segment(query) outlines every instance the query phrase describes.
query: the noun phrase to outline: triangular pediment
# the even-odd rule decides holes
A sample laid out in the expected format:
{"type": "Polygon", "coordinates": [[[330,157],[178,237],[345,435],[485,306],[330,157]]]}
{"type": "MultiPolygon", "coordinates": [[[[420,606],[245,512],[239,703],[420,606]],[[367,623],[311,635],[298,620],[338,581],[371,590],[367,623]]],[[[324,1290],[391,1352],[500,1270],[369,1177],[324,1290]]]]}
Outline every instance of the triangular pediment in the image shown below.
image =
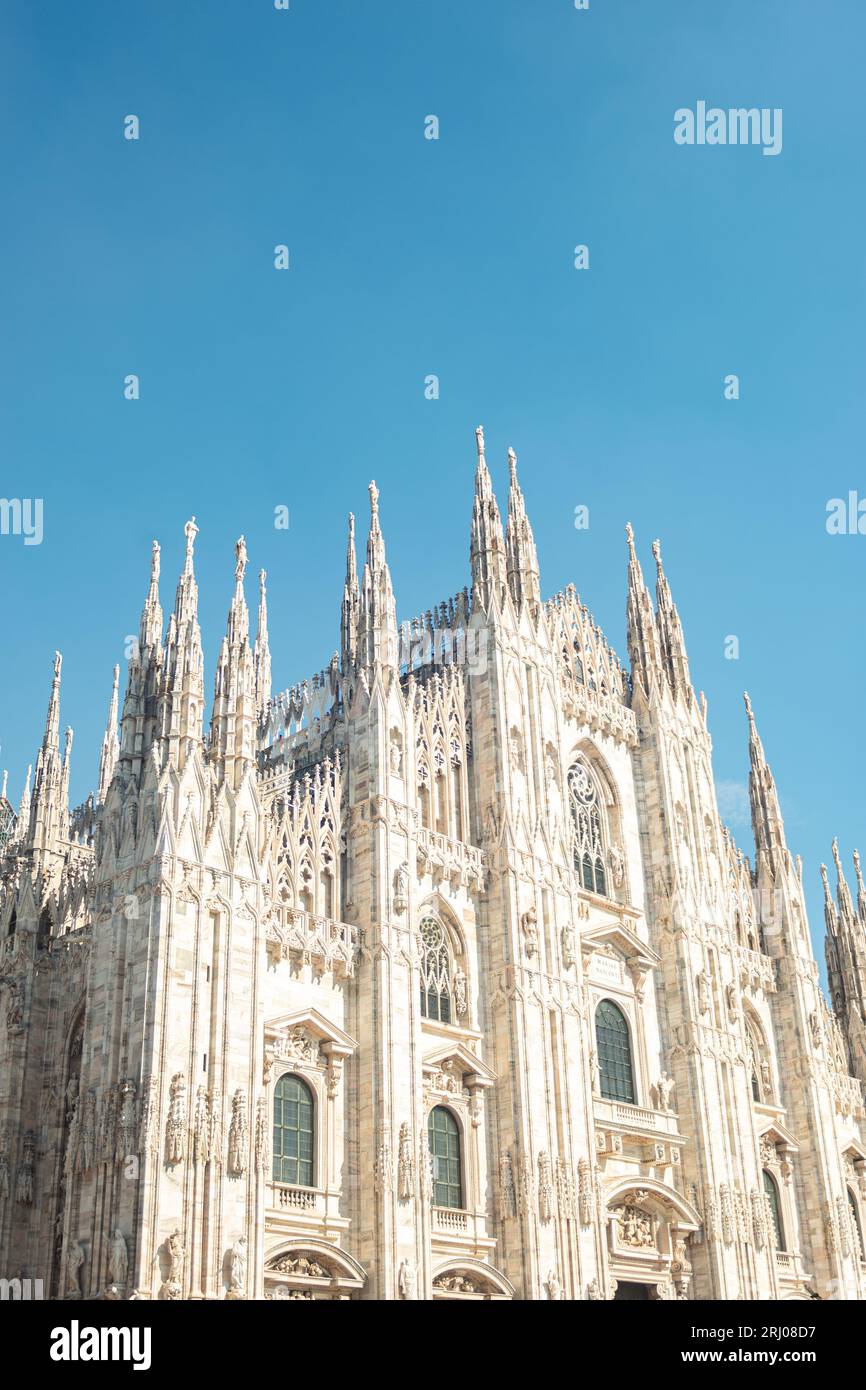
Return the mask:
{"type": "Polygon", "coordinates": [[[799,1147],[794,1135],[775,1119],[767,1119],[763,1126],[758,1131],[758,1138],[768,1140],[773,1144],[782,1144],[785,1149],[792,1153],[799,1152],[799,1147]]]}
{"type": "Polygon", "coordinates": [[[422,1068],[425,1073],[434,1075],[447,1070],[452,1075],[464,1078],[471,1075],[475,1086],[487,1087],[495,1083],[495,1074],[481,1059],[462,1043],[449,1040],[445,1040],[426,1053],[422,1062],[422,1068]]]}
{"type": "Polygon", "coordinates": [[[603,951],[610,955],[611,949],[622,957],[627,965],[635,965],[643,969],[649,969],[661,964],[661,957],[620,920],[608,923],[604,923],[580,934],[581,949],[585,952],[603,951]]]}
{"type": "Polygon", "coordinates": [[[320,1043],[332,1043],[335,1048],[348,1054],[355,1052],[359,1045],[351,1036],[314,1009],[307,1009],[289,1013],[268,1021],[265,1025],[265,1039],[272,1040],[286,1036],[298,1029],[302,1029],[320,1043]]]}

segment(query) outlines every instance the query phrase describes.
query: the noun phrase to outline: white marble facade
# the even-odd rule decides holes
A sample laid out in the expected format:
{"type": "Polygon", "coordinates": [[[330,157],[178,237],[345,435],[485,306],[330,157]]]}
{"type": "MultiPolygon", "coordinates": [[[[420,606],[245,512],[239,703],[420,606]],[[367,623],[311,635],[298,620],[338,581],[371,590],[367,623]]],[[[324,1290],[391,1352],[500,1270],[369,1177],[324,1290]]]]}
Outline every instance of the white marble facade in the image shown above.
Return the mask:
{"type": "Polygon", "coordinates": [[[0,1276],[42,1278],[52,1298],[441,1300],[863,1298],[866,1290],[861,1231],[866,1214],[865,1080],[866,898],[858,860],[855,902],[836,854],[837,900],[825,889],[831,1010],[821,994],[807,924],[800,865],[788,851],[773,780],[747,700],[755,856],[747,860],[718,818],[705,702],[692,691],[682,630],[660,558],[653,604],[628,530],[628,669],[624,669],[573,589],[542,602],[536,552],[512,453],[506,526],[501,523],[479,429],[469,589],[399,628],[374,484],[365,565],[358,576],[351,520],[338,652],[314,679],[272,696],[265,577],[261,575],[257,635],[251,640],[244,588],[246,545],[237,542],[234,594],[218,659],[208,734],[191,523],[174,609],[164,630],[158,545],[121,709],[116,673],[95,796],[68,810],[71,732],[61,747],[58,656],[43,741],[18,814],[0,797],[0,1276]]]}

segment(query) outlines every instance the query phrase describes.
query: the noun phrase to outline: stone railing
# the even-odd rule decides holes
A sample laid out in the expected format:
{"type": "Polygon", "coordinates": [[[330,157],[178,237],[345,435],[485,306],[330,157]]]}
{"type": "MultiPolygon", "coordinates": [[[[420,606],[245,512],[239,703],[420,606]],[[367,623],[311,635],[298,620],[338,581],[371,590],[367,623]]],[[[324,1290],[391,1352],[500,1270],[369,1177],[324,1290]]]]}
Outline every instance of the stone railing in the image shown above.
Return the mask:
{"type": "Polygon", "coordinates": [[[482,850],[421,826],[418,832],[416,856],[418,871],[422,873],[431,873],[435,881],[447,880],[453,888],[460,886],[482,889],[485,881],[486,856],[482,850]]]}
{"type": "Polygon", "coordinates": [[[449,1234],[465,1234],[468,1230],[468,1214],[464,1211],[448,1208],[432,1207],[434,1229],[449,1234]]]}
{"type": "Polygon", "coordinates": [[[354,974],[363,944],[363,930],[357,926],[338,922],[297,909],[286,909],[282,921],[279,910],[275,910],[266,926],[266,938],[268,953],[276,961],[294,959],[297,963],[311,964],[323,973],[328,972],[348,977],[354,974]]]}
{"type": "Polygon", "coordinates": [[[315,1210],[317,1203],[317,1193],[313,1190],[289,1186],[277,1183],[269,1184],[271,1198],[269,1206],[278,1209],[309,1211],[315,1210]]]}

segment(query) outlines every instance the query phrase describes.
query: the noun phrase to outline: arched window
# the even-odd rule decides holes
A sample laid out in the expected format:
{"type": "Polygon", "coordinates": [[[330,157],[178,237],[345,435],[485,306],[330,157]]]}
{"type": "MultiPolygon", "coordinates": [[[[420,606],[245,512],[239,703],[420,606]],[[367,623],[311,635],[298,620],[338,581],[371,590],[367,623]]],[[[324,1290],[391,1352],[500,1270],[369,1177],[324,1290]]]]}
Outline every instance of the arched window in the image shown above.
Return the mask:
{"type": "Polygon", "coordinates": [[[462,1209],[461,1149],[459,1128],[456,1119],[450,1110],[442,1106],[437,1106],[430,1113],[428,1120],[428,1139],[432,1162],[433,1205],[439,1207],[462,1209]]]}
{"type": "Polygon", "coordinates": [[[595,781],[584,763],[578,762],[570,770],[568,776],[569,800],[574,833],[574,865],[585,888],[603,896],[607,895],[607,887],[604,857],[604,841],[601,814],[595,781]]]}
{"type": "Polygon", "coordinates": [[[600,1093],[603,1098],[634,1103],[635,1097],[632,1059],[628,1023],[620,1008],[610,1000],[602,1000],[598,1005],[595,1016],[595,1024],[600,1086],[600,1093]]]}
{"type": "Polygon", "coordinates": [[[286,1073],[277,1082],[274,1095],[273,1152],[273,1177],[275,1181],[298,1186],[312,1186],[314,1174],[314,1152],[313,1133],[314,1103],[310,1088],[300,1078],[286,1073]]]}
{"type": "Polygon", "coordinates": [[[852,1227],[856,1235],[858,1248],[857,1253],[861,1261],[864,1257],[863,1234],[860,1219],[858,1203],[851,1189],[847,1188],[847,1193],[851,1219],[852,1227]]]}
{"type": "Polygon", "coordinates": [[[451,963],[445,928],[435,916],[427,915],[422,920],[420,930],[422,945],[420,990],[421,1016],[449,1024],[452,1020],[451,991],[451,963]]]}
{"type": "Polygon", "coordinates": [[[763,1184],[775,1236],[775,1243],[778,1250],[785,1250],[783,1225],[782,1225],[780,1201],[778,1189],[775,1179],[768,1171],[763,1170],[763,1184]]]}

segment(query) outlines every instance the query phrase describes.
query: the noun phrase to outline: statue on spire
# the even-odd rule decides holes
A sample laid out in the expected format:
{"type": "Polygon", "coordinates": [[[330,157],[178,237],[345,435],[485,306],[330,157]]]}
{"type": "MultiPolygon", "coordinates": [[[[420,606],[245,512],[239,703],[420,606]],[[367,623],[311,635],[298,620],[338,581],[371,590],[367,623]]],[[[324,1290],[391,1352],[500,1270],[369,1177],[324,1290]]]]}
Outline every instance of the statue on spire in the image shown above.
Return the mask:
{"type": "Polygon", "coordinates": [[[152,543],[151,574],[151,580],[154,584],[159,580],[160,574],[160,560],[161,550],[158,541],[154,539],[152,543]]]}
{"type": "Polygon", "coordinates": [[[235,577],[239,583],[243,581],[244,576],[247,565],[247,550],[243,534],[238,540],[235,547],[236,555],[235,577]]]}
{"type": "Polygon", "coordinates": [[[379,491],[374,480],[370,482],[368,490],[369,490],[371,507],[371,516],[374,521],[378,518],[378,507],[379,491]]]}
{"type": "Polygon", "coordinates": [[[184,532],[186,539],[185,574],[192,574],[193,557],[193,549],[198,530],[194,514],[184,527],[184,532]]]}

